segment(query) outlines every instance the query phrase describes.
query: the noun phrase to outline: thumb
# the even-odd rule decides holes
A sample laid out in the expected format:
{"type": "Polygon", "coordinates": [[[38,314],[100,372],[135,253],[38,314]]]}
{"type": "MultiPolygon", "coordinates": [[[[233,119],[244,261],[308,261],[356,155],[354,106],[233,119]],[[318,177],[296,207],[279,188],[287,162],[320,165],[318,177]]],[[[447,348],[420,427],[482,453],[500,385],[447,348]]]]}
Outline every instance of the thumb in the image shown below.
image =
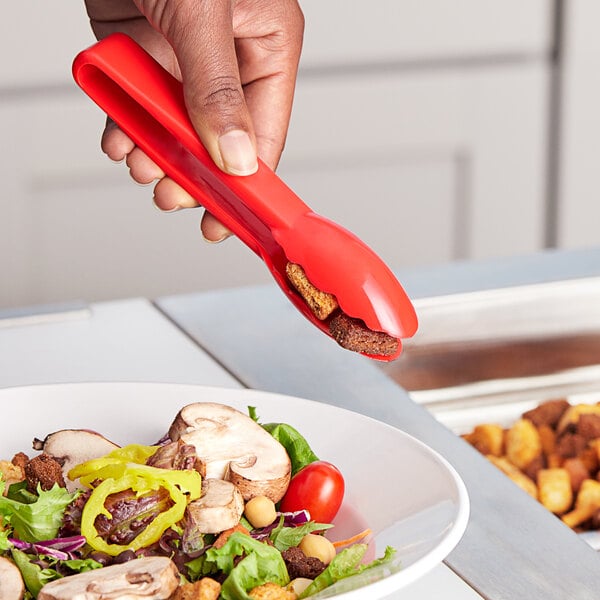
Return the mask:
{"type": "Polygon", "coordinates": [[[202,2],[193,1],[177,3],[179,8],[171,13],[171,21],[167,29],[169,40],[175,51],[182,77],[185,101],[192,122],[201,140],[214,161],[223,171],[236,175],[247,175],[255,172],[258,166],[254,131],[241,84],[233,32],[231,8],[232,3],[228,0],[206,0],[202,2]]]}

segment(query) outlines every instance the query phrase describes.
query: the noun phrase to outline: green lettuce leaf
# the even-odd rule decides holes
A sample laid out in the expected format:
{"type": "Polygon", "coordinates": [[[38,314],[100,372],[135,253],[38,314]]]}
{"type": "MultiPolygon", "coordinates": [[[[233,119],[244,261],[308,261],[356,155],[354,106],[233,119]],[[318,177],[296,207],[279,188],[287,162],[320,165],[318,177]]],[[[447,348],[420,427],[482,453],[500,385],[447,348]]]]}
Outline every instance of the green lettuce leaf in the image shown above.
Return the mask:
{"type": "Polygon", "coordinates": [[[9,535],[9,531],[7,530],[0,530],[0,552],[5,551],[12,547],[11,543],[8,540],[9,535]]]}
{"type": "Polygon", "coordinates": [[[328,587],[337,581],[354,574],[358,572],[359,564],[363,557],[367,549],[367,544],[356,544],[339,552],[324,571],[316,577],[300,596],[300,598],[304,598],[316,593],[328,587]]]}
{"type": "Polygon", "coordinates": [[[102,564],[95,560],[90,558],[85,559],[70,559],[62,561],[58,561],[63,565],[65,565],[74,573],[81,573],[96,569],[102,568],[102,564]]]}
{"type": "Polygon", "coordinates": [[[269,423],[265,424],[261,423],[255,407],[247,406],[248,412],[251,419],[258,423],[278,441],[284,446],[290,458],[292,466],[292,476],[296,474],[299,470],[308,464],[319,460],[318,456],[313,452],[305,438],[291,425],[284,423],[269,423]]]}
{"type": "Polygon", "coordinates": [[[62,517],[64,510],[77,494],[71,494],[56,484],[50,491],[44,491],[38,488],[38,497],[36,501],[31,503],[25,503],[2,496],[4,484],[0,481],[0,514],[3,518],[12,528],[16,537],[24,541],[33,542],[51,539],[57,536],[58,530],[62,522],[62,517]]]}
{"type": "Polygon", "coordinates": [[[340,580],[392,561],[396,551],[391,547],[387,546],[383,557],[376,559],[365,565],[360,563],[367,549],[367,544],[356,544],[343,550],[336,556],[322,573],[314,579],[312,583],[308,586],[300,596],[301,599],[306,598],[332,585],[340,580]]]}
{"type": "Polygon", "coordinates": [[[187,576],[190,581],[193,582],[197,581],[203,577],[215,574],[218,572],[214,562],[207,561],[206,553],[185,563],[187,570],[187,576]]]}
{"type": "Polygon", "coordinates": [[[61,572],[65,574],[74,574],[102,568],[102,564],[92,559],[79,559],[57,560],[50,557],[46,557],[47,567],[43,568],[33,562],[39,560],[38,554],[29,554],[16,549],[12,549],[11,554],[14,561],[21,572],[25,585],[27,589],[33,597],[36,597],[44,585],[49,582],[64,577],[57,570],[57,566],[61,565],[61,572]],[[70,571],[65,571],[66,566],[70,571]]]}
{"type": "Polygon", "coordinates": [[[366,565],[364,565],[360,568],[360,572],[362,572],[384,564],[392,562],[396,553],[396,549],[390,546],[387,546],[382,557],[375,559],[366,565]]]}
{"type": "Polygon", "coordinates": [[[38,497],[37,495],[27,490],[27,481],[26,480],[9,485],[9,486],[5,495],[9,498],[16,501],[27,504],[32,503],[36,501],[38,497]]]}
{"type": "Polygon", "coordinates": [[[280,524],[272,531],[269,537],[274,546],[281,552],[283,552],[293,546],[298,546],[303,537],[308,534],[317,531],[323,531],[332,527],[334,525],[314,522],[310,521],[299,526],[291,527],[285,527],[280,524]]]}
{"type": "Polygon", "coordinates": [[[227,575],[221,589],[221,599],[226,600],[251,600],[248,591],[267,582],[272,582],[282,586],[290,582],[285,563],[279,551],[274,547],[238,532],[234,532],[220,549],[212,548],[206,552],[204,569],[207,567],[206,563],[212,563],[227,575]],[[245,556],[236,566],[234,560],[237,556],[245,556]]]}
{"type": "Polygon", "coordinates": [[[49,568],[42,569],[39,565],[34,564],[30,559],[38,559],[37,555],[29,555],[14,548],[11,552],[12,558],[20,571],[27,589],[35,598],[43,586],[47,583],[61,577],[55,569],[49,568]]]}
{"type": "Polygon", "coordinates": [[[295,428],[290,425],[283,423],[268,423],[261,426],[285,447],[291,461],[292,471],[291,475],[293,476],[306,465],[319,460],[318,456],[315,454],[306,440],[295,428]]]}

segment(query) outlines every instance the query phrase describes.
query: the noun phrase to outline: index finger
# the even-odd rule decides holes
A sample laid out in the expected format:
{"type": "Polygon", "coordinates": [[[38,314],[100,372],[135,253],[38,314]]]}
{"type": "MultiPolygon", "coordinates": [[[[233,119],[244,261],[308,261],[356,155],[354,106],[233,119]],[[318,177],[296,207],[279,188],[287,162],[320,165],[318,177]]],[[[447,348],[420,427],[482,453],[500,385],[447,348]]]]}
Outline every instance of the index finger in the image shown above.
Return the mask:
{"type": "Polygon", "coordinates": [[[241,79],[247,104],[253,123],[259,156],[272,168],[276,168],[285,144],[292,108],[304,29],[304,17],[296,0],[286,0],[278,2],[262,2],[266,5],[261,9],[262,21],[252,27],[246,24],[241,24],[236,28],[236,19],[234,15],[234,28],[241,79]]]}

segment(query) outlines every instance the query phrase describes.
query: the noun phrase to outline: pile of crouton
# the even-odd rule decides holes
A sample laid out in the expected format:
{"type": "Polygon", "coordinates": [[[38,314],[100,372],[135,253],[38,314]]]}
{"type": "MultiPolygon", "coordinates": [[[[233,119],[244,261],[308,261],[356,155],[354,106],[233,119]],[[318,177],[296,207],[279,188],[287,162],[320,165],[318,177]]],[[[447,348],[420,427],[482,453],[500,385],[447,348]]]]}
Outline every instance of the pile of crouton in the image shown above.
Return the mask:
{"type": "Polygon", "coordinates": [[[508,428],[492,423],[485,423],[476,426],[462,437],[483,454],[512,480],[575,531],[582,531],[600,529],[600,404],[571,404],[565,397],[546,401],[526,412],[508,428]]]}

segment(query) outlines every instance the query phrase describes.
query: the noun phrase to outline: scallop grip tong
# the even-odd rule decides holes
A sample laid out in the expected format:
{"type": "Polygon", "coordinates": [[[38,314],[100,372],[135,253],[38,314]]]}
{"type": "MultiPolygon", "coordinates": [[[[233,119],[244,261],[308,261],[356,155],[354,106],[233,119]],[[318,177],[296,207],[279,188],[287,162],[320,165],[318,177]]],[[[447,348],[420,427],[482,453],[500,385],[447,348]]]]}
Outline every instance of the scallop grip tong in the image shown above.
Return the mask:
{"type": "Polygon", "coordinates": [[[257,173],[247,176],[234,176],[224,173],[215,165],[196,134],[185,108],[181,84],[127,35],[115,33],[81,52],[73,62],[73,74],[77,83],[163,171],[185,189],[263,260],[281,289],[298,310],[313,324],[330,336],[329,323],[317,318],[286,276],[286,263],[291,262],[301,266],[312,285],[335,296],[342,311],[351,317],[362,320],[369,329],[387,334],[399,340],[397,352],[388,356],[364,353],[372,358],[389,361],[401,355],[401,338],[411,337],[417,329],[417,318],[411,302],[392,272],[374,252],[352,233],[314,212],[268,167],[260,159],[257,173]]]}

